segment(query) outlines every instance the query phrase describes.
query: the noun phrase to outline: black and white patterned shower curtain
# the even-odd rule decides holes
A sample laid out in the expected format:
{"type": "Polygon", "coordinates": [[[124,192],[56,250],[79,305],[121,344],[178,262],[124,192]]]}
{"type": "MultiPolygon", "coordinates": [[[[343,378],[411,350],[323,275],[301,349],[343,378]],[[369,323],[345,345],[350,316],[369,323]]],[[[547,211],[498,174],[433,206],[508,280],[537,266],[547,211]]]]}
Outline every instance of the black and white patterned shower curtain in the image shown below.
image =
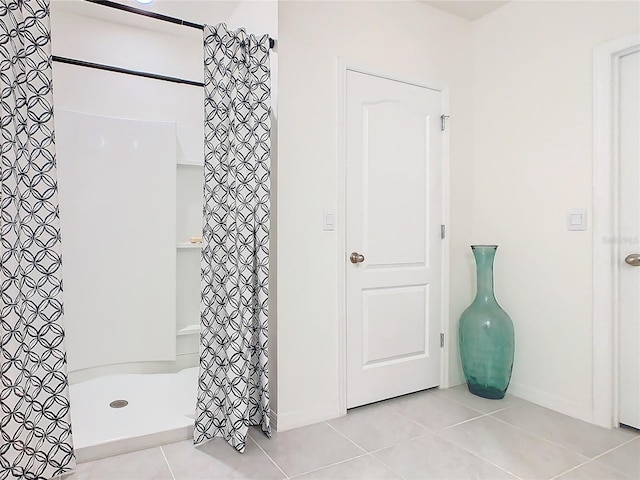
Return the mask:
{"type": "Polygon", "coordinates": [[[1,132],[0,201],[0,278],[1,286],[0,325],[0,479],[48,479],[76,468],[72,443],[64,342],[61,265],[61,253],[54,140],[49,0],[0,0],[0,128],[1,132]]]}
{"type": "Polygon", "coordinates": [[[199,378],[194,443],[198,444],[215,437],[222,437],[240,452],[244,452],[249,425],[258,425],[270,436],[268,373],[268,325],[270,186],[270,91],[269,40],[267,35],[257,38],[240,30],[231,33],[224,25],[204,27],[205,101],[205,164],[202,269],[200,371],[199,378]]]}

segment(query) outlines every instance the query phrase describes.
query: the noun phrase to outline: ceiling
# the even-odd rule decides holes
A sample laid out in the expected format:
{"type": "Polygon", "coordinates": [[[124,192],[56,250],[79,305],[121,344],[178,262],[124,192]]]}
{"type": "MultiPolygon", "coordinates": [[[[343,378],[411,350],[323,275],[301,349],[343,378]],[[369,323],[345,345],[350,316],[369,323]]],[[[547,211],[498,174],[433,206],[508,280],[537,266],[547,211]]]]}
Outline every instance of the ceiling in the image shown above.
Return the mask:
{"type": "Polygon", "coordinates": [[[487,0],[420,0],[424,3],[437,8],[448,12],[460,17],[470,20],[475,20],[509,3],[509,1],[487,0]]]}
{"type": "MultiPolygon", "coordinates": [[[[241,0],[212,1],[208,2],[188,0],[171,1],[165,0],[156,0],[149,5],[142,5],[132,0],[116,0],[117,2],[144,9],[201,23],[201,15],[202,5],[207,5],[207,13],[211,13],[214,18],[225,18],[237,7],[241,0]]],[[[470,20],[475,20],[511,2],[500,0],[418,0],[423,3],[448,12],[457,16],[470,20]]],[[[111,15],[114,21],[119,21],[127,23],[131,16],[123,16],[120,12],[104,13],[104,9],[83,1],[52,0],[52,5],[63,10],[71,10],[78,14],[90,16],[99,10],[102,19],[105,15],[111,15]]]]}

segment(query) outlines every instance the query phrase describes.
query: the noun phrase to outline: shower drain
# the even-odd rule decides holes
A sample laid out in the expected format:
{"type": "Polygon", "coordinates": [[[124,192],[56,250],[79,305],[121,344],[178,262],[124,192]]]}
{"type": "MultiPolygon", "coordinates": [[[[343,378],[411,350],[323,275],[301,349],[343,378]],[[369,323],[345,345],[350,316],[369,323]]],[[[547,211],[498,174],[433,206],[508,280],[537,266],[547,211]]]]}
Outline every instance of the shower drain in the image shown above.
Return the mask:
{"type": "Polygon", "coordinates": [[[121,400],[115,400],[113,401],[108,405],[112,408],[122,408],[128,405],[128,402],[129,401],[120,399],[121,400]]]}

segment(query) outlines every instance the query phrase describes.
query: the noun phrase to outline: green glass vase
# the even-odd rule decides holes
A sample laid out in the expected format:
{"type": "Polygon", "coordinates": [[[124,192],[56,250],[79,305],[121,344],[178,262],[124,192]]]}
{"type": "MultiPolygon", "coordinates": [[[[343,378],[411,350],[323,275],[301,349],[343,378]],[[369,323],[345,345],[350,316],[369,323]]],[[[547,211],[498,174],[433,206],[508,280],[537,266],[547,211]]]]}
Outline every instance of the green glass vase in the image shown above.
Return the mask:
{"type": "Polygon", "coordinates": [[[462,365],[469,391],[478,396],[491,399],[500,399],[504,397],[510,381],[513,364],[515,347],[515,336],[513,322],[497,302],[494,295],[493,272],[494,257],[497,249],[497,245],[471,245],[475,259],[477,278],[477,292],[474,300],[461,316],[459,324],[459,343],[462,365]]]}

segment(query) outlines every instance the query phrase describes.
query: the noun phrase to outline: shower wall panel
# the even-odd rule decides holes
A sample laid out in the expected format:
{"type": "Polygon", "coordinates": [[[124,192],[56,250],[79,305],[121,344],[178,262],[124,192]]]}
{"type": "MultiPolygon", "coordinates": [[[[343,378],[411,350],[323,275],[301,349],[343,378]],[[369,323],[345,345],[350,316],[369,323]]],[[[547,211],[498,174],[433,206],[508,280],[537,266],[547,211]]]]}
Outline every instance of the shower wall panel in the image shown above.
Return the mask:
{"type": "Polygon", "coordinates": [[[57,109],[55,118],[63,253],[66,344],[70,371],[121,363],[175,360],[176,334],[176,124],[171,122],[152,122],[99,116],[57,109]]]}

